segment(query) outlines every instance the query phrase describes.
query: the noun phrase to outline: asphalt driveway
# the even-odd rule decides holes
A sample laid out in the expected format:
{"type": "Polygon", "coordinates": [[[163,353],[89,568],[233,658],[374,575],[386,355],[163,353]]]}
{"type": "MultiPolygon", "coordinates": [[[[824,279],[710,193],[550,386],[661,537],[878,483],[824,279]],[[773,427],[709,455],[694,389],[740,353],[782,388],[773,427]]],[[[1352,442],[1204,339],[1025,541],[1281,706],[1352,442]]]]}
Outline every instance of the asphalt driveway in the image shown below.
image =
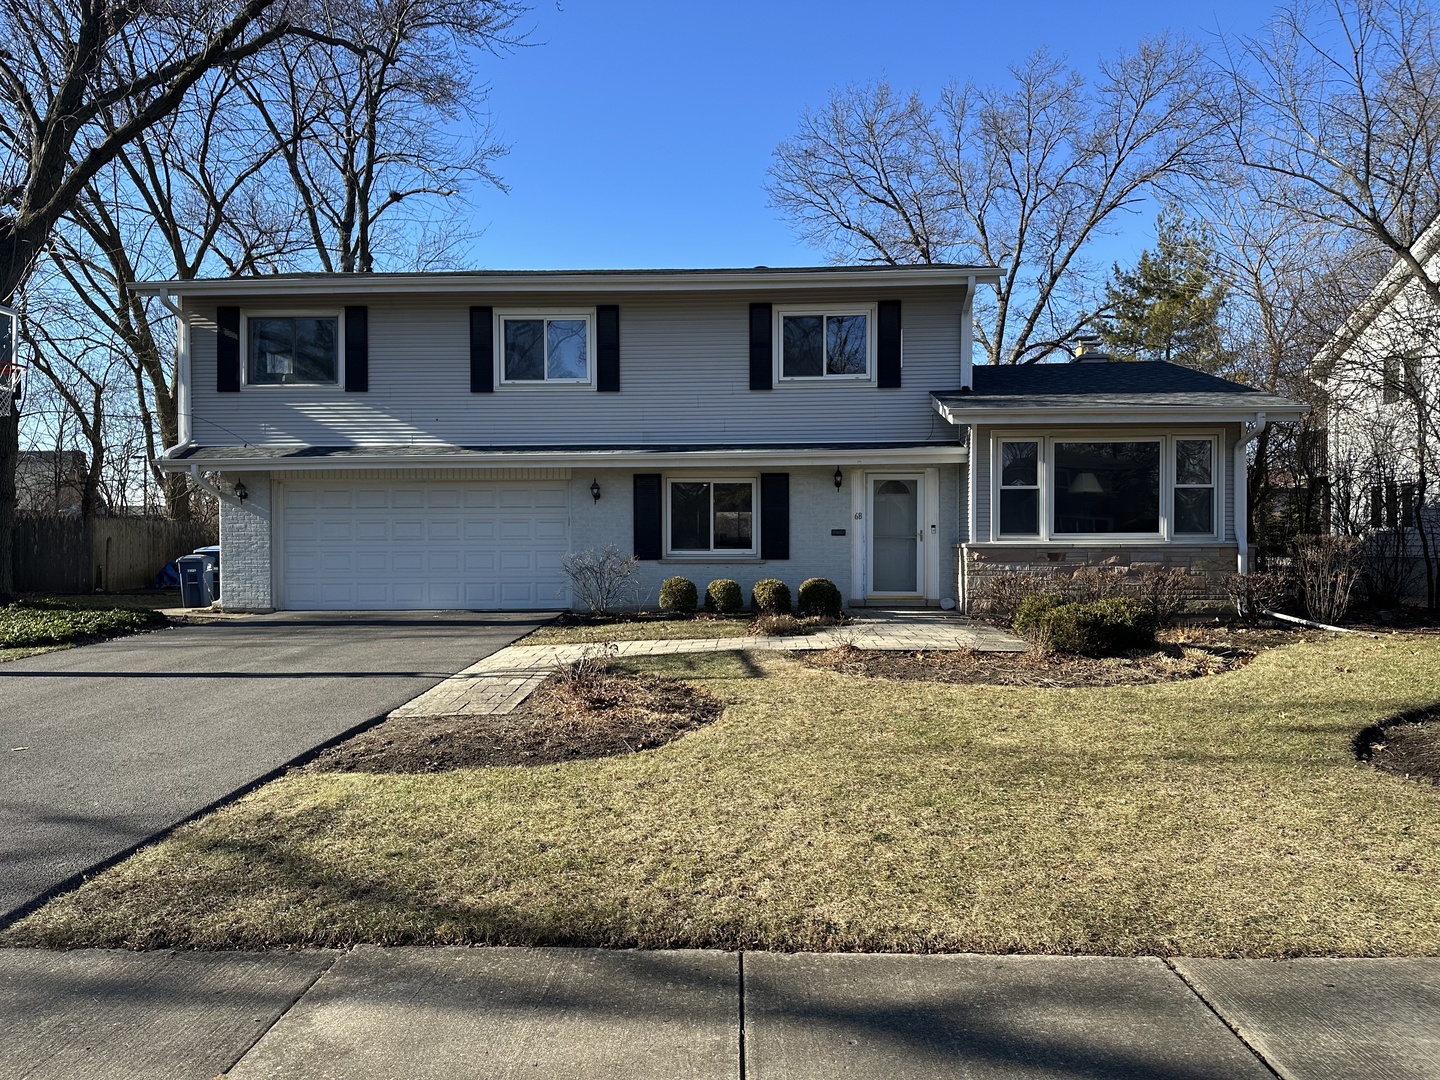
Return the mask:
{"type": "Polygon", "coordinates": [[[442,680],[510,643],[550,617],[526,613],[408,612],[404,613],[288,613],[172,629],[0,664],[0,925],[32,902],[163,830],[247,787],[283,764],[358,725],[384,715],[442,680]]]}

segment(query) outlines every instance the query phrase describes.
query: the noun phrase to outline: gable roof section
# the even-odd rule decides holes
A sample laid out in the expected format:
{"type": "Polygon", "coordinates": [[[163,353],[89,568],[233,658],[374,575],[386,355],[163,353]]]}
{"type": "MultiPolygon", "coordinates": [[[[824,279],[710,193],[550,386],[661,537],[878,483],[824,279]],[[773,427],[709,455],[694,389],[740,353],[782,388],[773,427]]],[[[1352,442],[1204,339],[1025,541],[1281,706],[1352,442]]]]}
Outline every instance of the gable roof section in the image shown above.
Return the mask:
{"type": "Polygon", "coordinates": [[[1030,423],[1042,422],[1101,423],[1188,420],[1234,422],[1255,420],[1260,414],[1277,421],[1298,419],[1310,411],[1307,405],[1190,368],[1161,361],[975,366],[972,391],[932,392],[933,407],[952,423],[1001,422],[1030,423]]]}
{"type": "MultiPolygon", "coordinates": [[[[1319,371],[1325,372],[1346,353],[1381,313],[1387,309],[1414,279],[1414,274],[1402,259],[1397,258],[1387,272],[1315,356],[1314,361],[1319,371]]],[[[1440,217],[1436,217],[1421,233],[1412,246],[1412,251],[1417,261],[1423,265],[1430,264],[1440,253],[1440,217]]]]}

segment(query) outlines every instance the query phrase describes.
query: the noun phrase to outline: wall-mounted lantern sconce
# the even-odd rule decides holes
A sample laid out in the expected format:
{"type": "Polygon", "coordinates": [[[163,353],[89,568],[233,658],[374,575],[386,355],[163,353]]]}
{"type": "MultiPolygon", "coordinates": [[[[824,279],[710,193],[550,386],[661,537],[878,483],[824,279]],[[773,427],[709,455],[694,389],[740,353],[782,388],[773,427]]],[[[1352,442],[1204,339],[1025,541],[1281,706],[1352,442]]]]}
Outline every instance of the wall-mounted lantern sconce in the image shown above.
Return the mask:
{"type": "Polygon", "coordinates": [[[834,484],[837,491],[841,490],[843,483],[843,475],[839,467],[837,467],[834,474],[834,484]]]}
{"type": "Polygon", "coordinates": [[[598,502],[601,496],[601,489],[598,480],[592,480],[592,484],[590,486],[590,492],[594,501],[598,502]]]}
{"type": "Polygon", "coordinates": [[[243,503],[248,498],[248,492],[243,482],[237,481],[234,486],[233,491],[238,500],[243,503]]]}

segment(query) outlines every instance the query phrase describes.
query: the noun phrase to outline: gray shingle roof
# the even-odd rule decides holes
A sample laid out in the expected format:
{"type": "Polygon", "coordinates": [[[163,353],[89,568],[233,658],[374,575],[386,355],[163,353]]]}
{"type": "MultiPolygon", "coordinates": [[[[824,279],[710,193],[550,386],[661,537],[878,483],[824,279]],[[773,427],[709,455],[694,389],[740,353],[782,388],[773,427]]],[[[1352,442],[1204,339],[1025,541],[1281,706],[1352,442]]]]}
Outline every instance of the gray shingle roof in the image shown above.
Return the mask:
{"type": "Polygon", "coordinates": [[[933,398],[951,413],[1060,410],[1071,412],[1093,409],[1111,412],[1126,408],[1192,410],[1232,409],[1256,412],[1306,412],[1307,405],[1186,367],[1158,362],[1129,362],[975,366],[973,370],[973,391],[933,391],[933,398]]]}

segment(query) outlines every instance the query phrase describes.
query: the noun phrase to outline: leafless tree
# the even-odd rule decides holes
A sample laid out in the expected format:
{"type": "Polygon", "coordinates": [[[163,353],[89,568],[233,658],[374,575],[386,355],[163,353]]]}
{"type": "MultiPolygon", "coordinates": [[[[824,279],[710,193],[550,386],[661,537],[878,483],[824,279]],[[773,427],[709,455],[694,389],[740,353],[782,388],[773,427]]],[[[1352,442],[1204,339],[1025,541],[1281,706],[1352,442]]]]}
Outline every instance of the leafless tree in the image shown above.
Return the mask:
{"type": "Polygon", "coordinates": [[[1407,266],[1435,305],[1440,306],[1440,277],[1418,244],[1440,207],[1440,35],[1433,6],[1425,0],[1326,0],[1283,8],[1262,36],[1226,40],[1224,93],[1215,104],[1216,115],[1224,121],[1232,156],[1244,167],[1283,181],[1272,188],[1317,224],[1346,230],[1358,248],[1376,250],[1407,266]]]}
{"type": "Polygon", "coordinates": [[[1165,35],[1101,65],[1091,79],[1043,50],[1013,69],[1005,86],[950,85],[932,107],[915,94],[898,94],[885,82],[834,91],[825,107],[804,113],[795,136],[777,147],[769,173],[769,196],[802,236],[837,260],[896,264],[950,262],[1006,265],[994,302],[977,314],[977,340],[993,363],[1040,359],[1089,324],[1099,311],[1103,271],[1089,256],[1093,242],[1148,196],[1206,170],[1218,121],[1206,103],[1213,101],[1212,70],[1198,45],[1165,35]]]}
{"type": "MultiPolygon", "coordinates": [[[[77,203],[82,188],[141,132],[173,111],[206,73],[256,53],[290,33],[314,33],[290,24],[284,4],[271,0],[180,0],[167,4],[116,3],[105,0],[0,0],[0,24],[5,30],[0,69],[0,302],[12,299],[46,246],[59,219],[77,203]],[[120,126],[108,127],[100,121],[107,109],[124,100],[143,102],[120,126]]],[[[19,414],[0,420],[0,603],[9,599],[14,587],[11,542],[19,414]]]]}
{"type": "Polygon", "coordinates": [[[264,56],[242,67],[239,81],[286,166],[320,270],[369,273],[386,257],[411,265],[451,261],[464,230],[424,228],[468,184],[479,182],[505,190],[493,164],[505,153],[483,111],[486,90],[472,78],[474,53],[497,52],[519,45],[524,37],[517,27],[525,8],[514,0],[361,0],[355,4],[327,6],[323,13],[326,36],[366,43],[364,51],[339,50],[297,38],[280,44],[277,56],[264,56]]]}

